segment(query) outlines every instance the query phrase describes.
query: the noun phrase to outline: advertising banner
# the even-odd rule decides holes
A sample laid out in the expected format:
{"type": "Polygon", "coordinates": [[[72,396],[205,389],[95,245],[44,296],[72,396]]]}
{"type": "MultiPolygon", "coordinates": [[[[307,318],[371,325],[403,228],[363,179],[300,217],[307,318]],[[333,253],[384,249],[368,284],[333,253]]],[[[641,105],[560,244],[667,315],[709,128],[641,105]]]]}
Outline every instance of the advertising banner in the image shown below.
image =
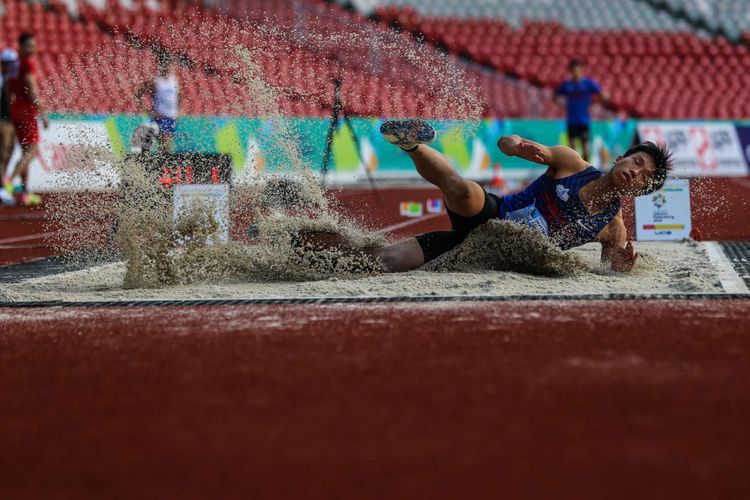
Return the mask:
{"type": "Polygon", "coordinates": [[[691,221],[689,179],[668,179],[662,189],[656,192],[635,198],[636,239],[640,241],[669,240],[681,240],[689,237],[692,228],[691,221]]]}
{"type": "MultiPolygon", "coordinates": [[[[304,165],[316,172],[320,171],[324,154],[328,118],[269,118],[184,116],[177,121],[174,153],[221,153],[231,157],[235,180],[241,182],[244,176],[251,177],[261,172],[288,173],[297,165],[304,165]]],[[[52,115],[50,129],[41,129],[40,159],[31,165],[30,189],[41,191],[96,189],[112,189],[118,181],[118,175],[106,159],[121,158],[130,153],[130,138],[137,126],[148,120],[144,115],[52,115]]],[[[494,164],[501,164],[504,179],[520,183],[531,180],[543,172],[544,167],[500,152],[496,144],[500,136],[515,133],[545,144],[566,144],[565,122],[557,120],[512,120],[488,119],[477,121],[431,121],[438,131],[438,137],[433,146],[444,153],[463,176],[482,182],[491,180],[494,164]]],[[[359,151],[349,131],[341,125],[334,135],[327,183],[333,185],[354,184],[367,181],[368,170],[375,179],[413,179],[418,177],[409,156],[383,139],[379,132],[381,118],[354,118],[350,120],[359,140],[359,151]]],[[[632,141],[635,131],[635,121],[602,121],[592,123],[592,163],[604,167],[615,157],[625,151],[632,141]]]]}
{"type": "MultiPolygon", "coordinates": [[[[109,137],[102,120],[52,120],[48,129],[40,127],[40,140],[38,158],[32,162],[29,174],[30,189],[37,191],[57,191],[95,189],[100,190],[112,189],[120,179],[112,164],[113,154],[109,137]]],[[[20,156],[20,149],[17,145],[8,168],[12,167],[20,156]]]]}
{"type": "Polygon", "coordinates": [[[737,131],[741,145],[742,150],[745,156],[746,161],[749,166],[750,164],[750,126],[738,126],[737,131]]]}
{"type": "Polygon", "coordinates": [[[673,175],[687,177],[710,176],[748,176],[748,167],[735,124],[730,122],[638,122],[637,129],[640,140],[667,144],[673,153],[676,169],[673,175]]]}

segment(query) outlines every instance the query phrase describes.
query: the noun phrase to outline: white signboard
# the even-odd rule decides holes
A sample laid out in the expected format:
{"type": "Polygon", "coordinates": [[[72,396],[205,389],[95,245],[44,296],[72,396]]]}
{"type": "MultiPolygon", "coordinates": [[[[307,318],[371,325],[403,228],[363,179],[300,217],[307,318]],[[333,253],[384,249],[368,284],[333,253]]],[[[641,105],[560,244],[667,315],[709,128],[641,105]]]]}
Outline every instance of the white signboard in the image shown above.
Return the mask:
{"type": "Polygon", "coordinates": [[[692,228],[691,221],[689,183],[688,179],[668,179],[662,189],[651,194],[637,197],[635,201],[636,238],[640,241],[667,240],[681,240],[689,237],[692,228]]]}
{"type": "MultiPolygon", "coordinates": [[[[93,189],[102,190],[112,189],[119,181],[119,175],[113,167],[114,153],[103,121],[69,120],[51,121],[49,128],[45,129],[39,123],[40,140],[38,157],[30,164],[29,181],[29,189],[33,191],[56,191],[93,189]]],[[[8,167],[12,169],[22,154],[17,143],[8,167]]]]}
{"type": "Polygon", "coordinates": [[[218,235],[219,239],[224,242],[228,242],[229,238],[229,186],[225,184],[182,184],[175,187],[173,195],[173,216],[175,221],[183,211],[188,209],[196,203],[201,203],[209,207],[220,228],[218,235]]]}
{"type": "Polygon", "coordinates": [[[748,168],[735,126],[730,122],[638,122],[637,129],[640,140],[667,144],[673,153],[675,161],[675,176],[683,177],[690,176],[748,176],[748,168]]]}

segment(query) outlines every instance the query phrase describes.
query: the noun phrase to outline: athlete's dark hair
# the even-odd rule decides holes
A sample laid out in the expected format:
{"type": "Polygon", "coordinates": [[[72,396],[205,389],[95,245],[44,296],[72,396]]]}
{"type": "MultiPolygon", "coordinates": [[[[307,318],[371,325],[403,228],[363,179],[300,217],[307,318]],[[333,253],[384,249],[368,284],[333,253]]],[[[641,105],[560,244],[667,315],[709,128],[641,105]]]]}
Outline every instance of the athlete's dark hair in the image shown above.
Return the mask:
{"type": "Polygon", "coordinates": [[[571,70],[576,67],[580,67],[584,66],[584,62],[582,59],[578,58],[574,58],[572,59],[571,59],[568,66],[570,70],[571,70]]]}
{"type": "Polygon", "coordinates": [[[627,157],[636,153],[641,152],[645,153],[650,156],[654,165],[654,172],[650,182],[641,192],[640,195],[649,194],[662,188],[665,182],[667,175],[673,168],[673,160],[672,153],[668,148],[666,144],[656,144],[650,141],[646,141],[629,148],[623,156],[627,157]]]}
{"type": "Polygon", "coordinates": [[[19,35],[18,40],[18,45],[22,45],[27,41],[36,37],[35,36],[34,34],[30,32],[23,32],[19,35]]]}

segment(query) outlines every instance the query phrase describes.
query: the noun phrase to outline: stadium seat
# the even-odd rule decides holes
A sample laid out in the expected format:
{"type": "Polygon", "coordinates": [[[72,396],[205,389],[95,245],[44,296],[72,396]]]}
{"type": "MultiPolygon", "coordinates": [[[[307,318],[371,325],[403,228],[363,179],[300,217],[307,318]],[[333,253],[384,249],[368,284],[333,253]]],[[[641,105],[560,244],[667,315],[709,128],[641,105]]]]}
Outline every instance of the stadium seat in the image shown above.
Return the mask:
{"type": "MultiPolygon", "coordinates": [[[[385,114],[450,117],[450,110],[441,110],[424,97],[427,79],[403,57],[381,54],[378,68],[361,63],[373,54],[367,39],[345,44],[348,50],[275,36],[274,23],[292,25],[302,19],[310,31],[322,35],[354,29],[377,36],[400,36],[386,31],[385,26],[394,22],[488,68],[464,63],[463,68],[485,100],[484,115],[558,117],[562,114],[551,98],[553,88],[567,76],[566,64],[571,57],[584,57],[588,73],[602,82],[617,109],[652,118],[689,117],[718,118],[750,114],[750,52],[724,38],[707,38],[685,30],[686,25],[633,0],[612,4],[603,0],[578,0],[567,2],[497,0],[489,10],[487,2],[408,0],[378,2],[382,26],[370,24],[358,15],[314,2],[295,15],[289,1],[254,0],[244,3],[227,1],[227,15],[194,6],[161,3],[157,11],[150,8],[152,2],[133,1],[131,9],[116,1],[99,10],[90,2],[78,3],[78,19],[71,18],[65,10],[53,2],[49,8],[16,0],[7,0],[0,22],[4,44],[11,45],[20,31],[31,29],[38,33],[42,93],[56,111],[135,112],[134,92],[141,81],[155,73],[155,60],[146,46],[133,47],[132,38],[169,49],[192,66],[179,69],[186,112],[217,114],[250,114],[254,112],[236,98],[247,95],[247,71],[228,47],[237,44],[247,47],[270,84],[283,87],[282,112],[325,116],[332,96],[332,77],[340,70],[348,76],[342,94],[352,114],[365,116],[385,114]],[[256,22],[254,30],[239,30],[238,23],[256,22]],[[704,89],[710,89],[717,95],[709,96],[704,89]]],[[[720,0],[722,14],[735,12],[732,0],[720,0]]]]}
{"type": "MultiPolygon", "coordinates": [[[[747,116],[750,89],[743,83],[750,73],[747,47],[732,44],[724,37],[708,38],[686,31],[680,22],[659,24],[658,31],[648,22],[633,22],[651,8],[634,9],[631,2],[604,5],[598,0],[583,0],[561,3],[535,1],[512,4],[529,17],[519,19],[509,2],[495,2],[510,8],[501,13],[502,19],[486,19],[431,17],[439,12],[461,17],[465,11],[456,4],[404,0],[396,2],[383,2],[377,13],[385,23],[398,23],[424,35],[430,41],[444,45],[453,52],[465,55],[502,73],[510,74],[552,90],[567,77],[567,60],[581,56],[587,63],[586,71],[602,83],[611,96],[611,102],[618,109],[638,116],[656,118],[722,118],[732,116],[747,116]],[[722,92],[732,89],[731,101],[718,105],[705,97],[704,88],[722,92]],[[649,96],[659,93],[661,88],[677,94],[675,107],[663,106],[649,96]],[[567,14],[549,22],[549,12],[539,7],[543,2],[554,13],[555,9],[570,10],[567,14]],[[573,10],[585,7],[592,14],[586,22],[572,14],[573,10]],[[608,17],[622,20],[625,15],[627,22],[611,24],[608,17]],[[477,32],[481,33],[481,45],[470,40],[479,38],[477,32]],[[705,102],[704,106],[687,106],[694,102],[705,102]],[[602,30],[617,25],[629,28],[602,30]],[[408,5],[398,9],[393,4],[408,5]]],[[[665,13],[660,13],[653,19],[661,19],[665,13]]]]}

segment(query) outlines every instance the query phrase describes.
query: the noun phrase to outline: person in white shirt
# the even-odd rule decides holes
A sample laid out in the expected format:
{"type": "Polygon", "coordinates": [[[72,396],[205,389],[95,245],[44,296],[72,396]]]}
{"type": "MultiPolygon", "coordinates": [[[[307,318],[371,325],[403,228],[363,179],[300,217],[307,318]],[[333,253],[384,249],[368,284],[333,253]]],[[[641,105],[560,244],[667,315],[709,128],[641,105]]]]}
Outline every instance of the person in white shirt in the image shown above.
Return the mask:
{"type": "Polygon", "coordinates": [[[151,99],[151,105],[147,110],[151,119],[158,127],[159,131],[160,149],[165,152],[171,151],[173,146],[176,127],[176,120],[179,115],[180,101],[179,84],[176,76],[172,70],[170,57],[161,55],[158,60],[159,71],[158,75],[145,81],[137,90],[136,95],[139,105],[143,106],[142,99],[144,95],[149,95],[151,99]]]}

